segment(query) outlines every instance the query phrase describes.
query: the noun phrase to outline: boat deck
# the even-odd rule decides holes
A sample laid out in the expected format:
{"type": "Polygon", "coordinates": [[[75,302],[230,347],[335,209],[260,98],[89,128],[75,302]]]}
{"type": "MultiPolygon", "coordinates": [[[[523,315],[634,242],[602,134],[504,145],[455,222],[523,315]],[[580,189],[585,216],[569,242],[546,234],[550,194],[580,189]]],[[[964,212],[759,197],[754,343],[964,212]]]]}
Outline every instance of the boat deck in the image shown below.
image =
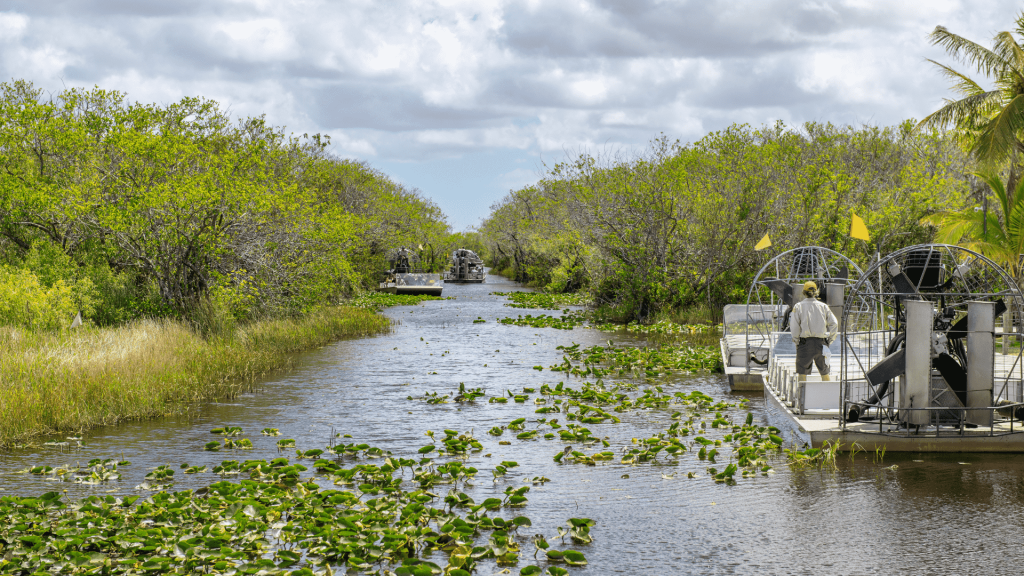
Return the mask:
{"type": "Polygon", "coordinates": [[[848,451],[852,449],[871,451],[883,449],[889,452],[994,452],[1017,453],[1024,452],[1024,422],[1010,420],[998,421],[991,427],[982,427],[960,431],[951,427],[929,427],[913,432],[874,422],[847,423],[845,431],[840,423],[837,409],[830,416],[822,411],[805,415],[797,414],[773,389],[765,386],[766,403],[796,429],[800,437],[812,447],[820,448],[826,443],[840,442],[840,451],[848,451]]]}
{"type": "Polygon", "coordinates": [[[731,391],[762,391],[764,386],[764,377],[767,367],[748,360],[748,341],[751,350],[763,350],[766,356],[768,349],[767,345],[768,339],[760,335],[726,334],[720,341],[724,372],[729,379],[731,391]]]}
{"type": "MultiPolygon", "coordinates": [[[[795,347],[788,333],[772,333],[771,338],[773,347],[764,387],[766,402],[784,416],[811,446],[820,447],[826,442],[840,442],[843,450],[853,448],[871,450],[883,447],[889,451],[953,452],[1024,452],[1024,422],[997,418],[990,427],[964,428],[955,425],[927,426],[912,430],[879,420],[847,423],[844,428],[840,420],[840,359],[845,344],[846,359],[845,381],[849,383],[851,397],[866,398],[867,385],[862,366],[872,366],[885,355],[882,341],[887,343],[891,335],[883,332],[846,334],[844,343],[838,339],[829,348],[832,354],[831,371],[832,381],[823,381],[814,368],[806,381],[800,382],[795,371],[795,347]]],[[[996,352],[995,359],[996,388],[993,392],[996,400],[1021,401],[1020,354],[1005,355],[996,352]]]]}

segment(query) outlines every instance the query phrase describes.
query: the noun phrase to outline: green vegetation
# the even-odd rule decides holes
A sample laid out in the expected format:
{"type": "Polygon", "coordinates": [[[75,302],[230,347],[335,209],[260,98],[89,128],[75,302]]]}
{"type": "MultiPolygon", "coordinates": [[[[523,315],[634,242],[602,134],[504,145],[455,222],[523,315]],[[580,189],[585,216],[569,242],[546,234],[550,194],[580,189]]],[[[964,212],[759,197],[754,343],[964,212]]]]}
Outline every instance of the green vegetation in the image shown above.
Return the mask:
{"type": "Polygon", "coordinates": [[[516,308],[542,309],[557,310],[562,309],[567,306],[586,306],[590,304],[590,300],[583,294],[555,294],[543,292],[526,292],[519,291],[505,293],[492,291],[491,295],[505,296],[511,303],[505,305],[516,308]]]}
{"type": "Polygon", "coordinates": [[[977,172],[976,176],[989,186],[996,200],[992,207],[982,211],[972,210],[939,213],[925,218],[925,222],[938,226],[937,240],[944,243],[959,244],[986,255],[1002,267],[1020,284],[1024,279],[1024,264],[1020,257],[1024,250],[1024,180],[1018,181],[1016,190],[1009,190],[998,175],[986,172],[977,172]]]}
{"type": "Polygon", "coordinates": [[[235,394],[272,369],[288,365],[288,354],[344,337],[386,331],[388,322],[366,309],[421,302],[429,297],[366,294],[351,301],[356,308],[335,305],[376,286],[388,251],[402,245],[417,247],[424,265],[439,271],[455,245],[479,243],[474,234],[453,235],[437,205],[363,164],[331,156],[328,136],[289,136],[262,117],[234,119],[214,101],[190,97],[168,105],[133,103],[123,93],[99,89],[70,89],[51,95],[23,80],[0,84],[0,368],[6,374],[0,408],[0,443],[9,444],[37,434],[80,431],[91,426],[185,411],[197,402],[235,394]]]}
{"type": "Polygon", "coordinates": [[[499,320],[500,324],[539,328],[548,327],[563,330],[570,330],[585,323],[588,315],[584,312],[567,310],[560,316],[551,316],[542,314],[537,316],[529,315],[524,316],[520,315],[515,319],[508,317],[499,320]]]}
{"type": "Polygon", "coordinates": [[[363,164],[331,156],[328,136],[289,136],[260,116],[235,120],[214,101],[191,97],[168,105],[132,103],[123,93],[98,89],[67,89],[51,96],[23,80],[0,85],[0,324],[46,329],[66,327],[79,310],[85,323],[108,327],[141,318],[173,317],[187,319],[204,333],[219,331],[223,324],[301,313],[375,286],[387,251],[402,245],[418,247],[424,264],[437,270],[445,265],[452,242],[469,240],[454,237],[437,205],[363,164]]]}
{"type": "MultiPolygon", "coordinates": [[[[469,575],[480,560],[493,559],[501,566],[519,563],[519,529],[532,526],[530,519],[515,511],[527,505],[529,486],[507,488],[503,498],[489,498],[477,504],[462,490],[478,471],[458,461],[439,463],[428,457],[401,458],[379,448],[352,443],[298,453],[296,460],[309,462],[309,466],[283,458],[271,460],[226,460],[211,472],[221,478],[197,490],[172,492],[174,470],[164,464],[151,471],[137,490],[153,492],[147,497],[90,496],[70,502],[57,490],[37,497],[0,497],[0,511],[8,521],[0,528],[5,554],[0,563],[2,573],[131,574],[289,574],[294,576],[355,571],[404,575],[469,575]],[[443,497],[430,491],[436,485],[449,485],[451,490],[443,497]],[[446,567],[436,563],[435,551],[447,555],[446,567]],[[504,510],[512,513],[510,520],[488,514],[504,510]],[[323,490],[316,480],[341,487],[323,490]],[[330,453],[335,459],[319,458],[330,453]]],[[[94,460],[84,467],[35,466],[23,471],[55,481],[102,485],[121,478],[117,468],[131,463],[94,460]]],[[[535,547],[547,551],[547,561],[585,566],[585,555],[575,550],[553,551],[541,536],[535,547]]],[[[592,543],[591,519],[571,518],[559,534],[569,534],[574,543],[592,543]]],[[[475,450],[471,437],[446,430],[446,450],[475,450]]],[[[518,464],[508,460],[495,468],[495,478],[518,464]]],[[[183,465],[186,474],[207,474],[207,468],[183,465]]],[[[566,574],[566,570],[550,565],[547,574],[566,574]]],[[[524,567],[524,573],[540,574],[539,566],[524,567]]]]}
{"type": "MultiPolygon", "coordinates": [[[[937,26],[930,36],[933,45],[941,46],[955,59],[972,65],[980,73],[993,82],[994,89],[985,89],[973,79],[949,66],[931,60],[952,83],[953,90],[961,97],[955,100],[947,100],[945,105],[921,121],[920,126],[952,127],[963,148],[977,158],[986,169],[1004,168],[1008,162],[1011,168],[1008,188],[1014,189],[1020,176],[1020,156],[1024,151],[1024,49],[1011,31],[998,32],[993,39],[993,47],[989,49],[949,31],[944,26],[937,26]]],[[[1024,40],[1024,13],[1020,13],[1014,22],[1016,35],[1024,40]]]]}
{"type": "Polygon", "coordinates": [[[367,292],[347,301],[346,304],[357,307],[376,310],[392,306],[415,305],[425,301],[453,299],[453,297],[445,297],[426,295],[401,295],[382,292],[367,292]]]}
{"type": "Polygon", "coordinates": [[[323,345],[339,338],[368,335],[390,329],[388,320],[367,310],[350,307],[322,307],[299,317],[252,321],[219,336],[204,338],[187,323],[169,319],[136,321],[117,328],[85,327],[71,331],[46,332],[15,327],[0,327],[0,373],[5,375],[0,394],[0,445],[10,445],[38,435],[75,433],[96,426],[183,412],[206,400],[229,397],[248,389],[268,371],[288,366],[293,353],[323,345]]]}
{"type": "Polygon", "coordinates": [[[631,375],[649,378],[671,373],[687,374],[701,372],[722,371],[720,354],[716,348],[701,346],[696,347],[663,345],[658,347],[650,347],[616,346],[609,341],[608,346],[597,345],[581,349],[579,344],[558,347],[564,354],[562,363],[548,368],[552,371],[561,372],[577,376],[587,376],[602,377],[610,375],[625,376],[631,375]]]}
{"type": "Polygon", "coordinates": [[[758,128],[737,125],[686,145],[659,138],[642,155],[601,158],[584,153],[551,167],[538,184],[514,191],[497,203],[480,229],[494,271],[555,293],[589,292],[603,318],[613,321],[649,323],[667,318],[679,323],[715,323],[724,303],[743,302],[754,273],[777,251],[810,244],[833,248],[866,265],[878,249],[883,253],[932,238],[933,228],[919,220],[933,212],[959,210],[965,205],[971,161],[945,133],[915,131],[913,121],[889,128],[857,128],[811,123],[793,129],[780,124],[758,128]],[[864,218],[873,238],[869,244],[849,237],[851,210],[864,218]],[[752,247],[768,232],[774,248],[756,253],[752,247]]]}

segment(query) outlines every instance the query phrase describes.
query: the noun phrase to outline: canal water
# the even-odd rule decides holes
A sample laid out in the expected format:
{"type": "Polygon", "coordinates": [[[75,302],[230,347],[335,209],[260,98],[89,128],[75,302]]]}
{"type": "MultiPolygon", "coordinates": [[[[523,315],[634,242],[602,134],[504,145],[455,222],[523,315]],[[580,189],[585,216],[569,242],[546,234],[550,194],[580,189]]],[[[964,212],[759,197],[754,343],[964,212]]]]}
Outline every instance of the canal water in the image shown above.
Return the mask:
{"type": "MultiPolygon", "coordinates": [[[[715,484],[694,452],[682,454],[678,466],[624,465],[617,459],[595,466],[554,463],[553,456],[567,445],[559,440],[517,440],[513,431],[494,438],[486,430],[524,416],[534,428],[536,393],[525,404],[488,402],[429,404],[422,398],[426,393],[454,394],[461,382],[495,396],[561,381],[578,388],[582,380],[545,369],[563,360],[558,345],[643,344],[639,338],[581,328],[569,331],[500,325],[497,318],[543,312],[505,307],[506,299],[489,293],[522,288],[492,275],[484,285],[446,285],[443,293],[456,299],[388,309],[395,331],[377,337],[337,342],[301,356],[293,370],[266,378],[259,392],[204,407],[198,415],[97,429],[85,435],[83,447],[68,454],[47,446],[13,451],[0,455],[0,494],[32,495],[65,488],[69,495],[133,493],[151,468],[163,464],[215,465],[226,459],[278,458],[277,438],[260,436],[261,428],[277,428],[302,449],[325,448],[333,434],[351,434],[351,442],[366,443],[408,458],[428,442],[426,430],[471,430],[485,447],[467,461],[481,471],[467,493],[479,502],[537,475],[552,481],[530,488],[528,505],[517,513],[528,516],[534,525],[522,532],[543,534],[560,549],[556,528],[574,516],[594,519],[593,545],[571,547],[585,552],[589,566],[569,569],[571,574],[917,574],[1016,573],[1024,554],[1019,543],[1024,521],[1024,455],[887,454],[881,463],[863,453],[853,461],[840,456],[838,471],[790,470],[780,458],[772,475],[737,480],[735,485],[715,484]],[[54,483],[16,472],[32,465],[79,463],[107,457],[130,460],[121,480],[95,487],[54,483]],[[204,452],[203,445],[216,438],[209,430],[224,425],[241,427],[256,446],[252,451],[204,452]],[[519,466],[494,483],[490,471],[502,460],[517,460],[519,466]]],[[[668,428],[672,410],[639,410],[620,414],[623,422],[587,426],[616,450],[668,428]]],[[[747,398],[757,421],[773,424],[760,395],[731,395],[723,375],[668,377],[658,381],[668,392],[697,390],[734,403],[747,398]]],[[[177,471],[175,489],[193,488],[219,480],[213,473],[186,475],[177,471]]],[[[533,545],[524,539],[520,567],[532,562],[533,545]]],[[[478,575],[500,572],[493,560],[479,564],[478,575]]],[[[431,559],[443,564],[443,554],[431,559]]]]}

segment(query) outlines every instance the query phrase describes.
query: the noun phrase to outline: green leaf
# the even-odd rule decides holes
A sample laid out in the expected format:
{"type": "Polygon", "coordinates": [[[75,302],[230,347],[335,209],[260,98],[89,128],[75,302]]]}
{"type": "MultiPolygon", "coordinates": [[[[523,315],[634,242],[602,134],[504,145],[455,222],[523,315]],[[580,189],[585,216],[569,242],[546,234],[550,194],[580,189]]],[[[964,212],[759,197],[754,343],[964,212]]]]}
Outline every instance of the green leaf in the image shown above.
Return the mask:
{"type": "Polygon", "coordinates": [[[572,550],[568,550],[564,552],[564,559],[567,564],[574,566],[582,566],[588,564],[583,554],[577,551],[572,550]]]}

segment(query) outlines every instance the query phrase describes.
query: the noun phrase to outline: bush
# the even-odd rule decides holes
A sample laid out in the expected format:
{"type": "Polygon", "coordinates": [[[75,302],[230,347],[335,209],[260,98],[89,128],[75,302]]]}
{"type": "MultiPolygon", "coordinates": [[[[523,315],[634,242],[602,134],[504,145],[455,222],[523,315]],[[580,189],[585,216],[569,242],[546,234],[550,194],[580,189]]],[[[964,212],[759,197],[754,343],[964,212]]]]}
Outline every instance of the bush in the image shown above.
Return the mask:
{"type": "Polygon", "coordinates": [[[84,278],[70,286],[61,279],[55,280],[49,288],[43,284],[38,276],[29,270],[14,268],[6,265],[0,267],[0,324],[47,330],[55,330],[69,327],[75,315],[80,311],[87,317],[92,314],[94,303],[94,288],[90,279],[84,278]]]}

